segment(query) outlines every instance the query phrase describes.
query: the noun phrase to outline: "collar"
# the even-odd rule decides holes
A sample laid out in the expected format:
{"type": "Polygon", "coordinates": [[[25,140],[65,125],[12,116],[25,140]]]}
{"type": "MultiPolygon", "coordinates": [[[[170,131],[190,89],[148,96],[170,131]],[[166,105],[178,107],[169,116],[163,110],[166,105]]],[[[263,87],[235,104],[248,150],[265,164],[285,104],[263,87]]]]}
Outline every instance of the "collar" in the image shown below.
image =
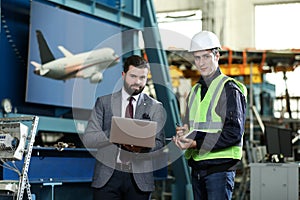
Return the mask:
{"type": "MultiPolygon", "coordinates": [[[[128,101],[128,99],[130,96],[125,90],[123,86],[122,91],[122,101],[128,101]]],[[[139,98],[141,93],[137,95],[135,95],[133,96],[136,102],[139,98]]]]}
{"type": "Polygon", "coordinates": [[[214,74],[210,77],[209,78],[205,78],[201,76],[200,77],[199,81],[196,83],[199,83],[200,84],[208,87],[215,78],[221,74],[221,72],[220,67],[218,67],[214,74]]]}

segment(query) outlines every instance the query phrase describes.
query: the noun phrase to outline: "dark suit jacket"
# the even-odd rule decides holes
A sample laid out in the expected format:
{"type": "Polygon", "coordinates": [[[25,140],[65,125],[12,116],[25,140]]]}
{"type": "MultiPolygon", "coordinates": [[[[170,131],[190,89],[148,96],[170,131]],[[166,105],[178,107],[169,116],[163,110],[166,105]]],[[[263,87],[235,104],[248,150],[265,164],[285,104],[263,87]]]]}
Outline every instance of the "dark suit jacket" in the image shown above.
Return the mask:
{"type": "MultiPolygon", "coordinates": [[[[103,186],[108,182],[114,171],[116,162],[116,156],[118,152],[118,146],[109,142],[111,123],[112,116],[121,116],[121,91],[115,93],[97,98],[94,109],[92,111],[85,133],[83,136],[82,140],[86,147],[91,148],[95,148],[98,150],[94,155],[97,159],[94,171],[92,186],[93,187],[99,188],[103,186]]],[[[142,93],[137,101],[137,104],[134,118],[139,119],[147,118],[149,120],[158,122],[157,127],[156,142],[156,146],[151,149],[149,148],[146,153],[135,153],[132,162],[132,167],[134,179],[141,191],[153,191],[154,189],[153,164],[151,159],[152,153],[164,146],[165,142],[165,138],[163,129],[166,119],[166,113],[161,103],[143,93],[142,93]]]]}

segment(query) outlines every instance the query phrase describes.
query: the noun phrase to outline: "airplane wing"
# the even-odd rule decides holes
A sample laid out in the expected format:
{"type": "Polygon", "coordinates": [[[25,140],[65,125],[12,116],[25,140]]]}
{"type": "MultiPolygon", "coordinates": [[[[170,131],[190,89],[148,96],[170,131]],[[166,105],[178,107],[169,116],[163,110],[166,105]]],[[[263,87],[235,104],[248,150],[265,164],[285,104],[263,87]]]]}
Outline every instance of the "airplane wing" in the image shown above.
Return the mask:
{"type": "Polygon", "coordinates": [[[62,46],[58,46],[58,49],[63,53],[65,57],[72,57],[73,55],[73,54],[62,46]]]}
{"type": "Polygon", "coordinates": [[[92,76],[95,72],[98,72],[98,70],[95,66],[91,66],[93,67],[86,68],[77,72],[76,75],[77,77],[88,78],[92,76]]]}
{"type": "Polygon", "coordinates": [[[95,66],[93,67],[87,68],[78,72],[77,72],[76,76],[79,77],[81,77],[85,79],[89,78],[91,83],[99,83],[101,80],[102,82],[103,76],[102,72],[98,71],[96,67],[95,66]]]}

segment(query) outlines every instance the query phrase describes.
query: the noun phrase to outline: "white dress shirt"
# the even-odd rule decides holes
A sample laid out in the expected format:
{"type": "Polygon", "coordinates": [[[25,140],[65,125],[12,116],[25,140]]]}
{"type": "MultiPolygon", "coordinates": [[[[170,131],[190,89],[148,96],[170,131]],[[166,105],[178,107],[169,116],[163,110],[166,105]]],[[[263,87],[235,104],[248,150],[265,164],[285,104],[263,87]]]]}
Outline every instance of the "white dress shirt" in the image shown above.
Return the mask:
{"type": "MultiPolygon", "coordinates": [[[[125,117],[125,114],[126,108],[129,102],[129,98],[130,96],[124,89],[123,87],[122,90],[122,106],[121,117],[125,117]]],[[[138,98],[139,98],[140,94],[133,96],[134,98],[133,102],[132,100],[133,108],[133,116],[135,116],[135,112],[138,98]]]]}
{"type": "MultiPolygon", "coordinates": [[[[121,117],[125,117],[125,114],[126,108],[129,102],[129,98],[130,96],[124,89],[123,87],[122,90],[122,104],[121,117]]],[[[134,119],[136,107],[138,98],[139,98],[140,94],[133,96],[134,98],[134,100],[132,100],[133,108],[133,117],[134,119]]],[[[120,163],[121,163],[120,156],[121,147],[120,149],[119,147],[119,152],[117,158],[117,162],[120,163]]]]}

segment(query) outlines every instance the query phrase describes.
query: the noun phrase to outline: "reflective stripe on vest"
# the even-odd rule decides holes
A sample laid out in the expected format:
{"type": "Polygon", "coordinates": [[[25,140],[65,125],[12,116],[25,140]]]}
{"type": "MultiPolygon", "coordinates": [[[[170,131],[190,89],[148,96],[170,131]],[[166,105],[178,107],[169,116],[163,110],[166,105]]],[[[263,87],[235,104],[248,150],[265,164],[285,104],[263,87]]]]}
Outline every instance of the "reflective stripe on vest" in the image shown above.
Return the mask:
{"type": "MultiPolygon", "coordinates": [[[[215,111],[217,105],[221,95],[223,89],[226,82],[231,80],[236,83],[243,94],[247,93],[246,92],[246,87],[241,83],[223,74],[221,74],[214,79],[210,85],[206,94],[201,101],[201,88],[200,84],[196,84],[192,89],[188,101],[190,131],[197,130],[210,133],[210,134],[217,133],[222,131],[223,125],[221,118],[215,111]]],[[[225,149],[219,150],[210,151],[209,149],[204,150],[202,149],[186,149],[185,154],[186,159],[190,159],[191,157],[196,161],[211,159],[222,158],[228,158],[241,159],[242,155],[242,146],[233,146],[225,149]]],[[[206,143],[206,137],[203,142],[206,143]]],[[[215,146],[212,143],[211,147],[215,146]]],[[[213,143],[211,140],[208,142],[213,143]]],[[[213,142],[217,143],[217,140],[213,142]]]]}

